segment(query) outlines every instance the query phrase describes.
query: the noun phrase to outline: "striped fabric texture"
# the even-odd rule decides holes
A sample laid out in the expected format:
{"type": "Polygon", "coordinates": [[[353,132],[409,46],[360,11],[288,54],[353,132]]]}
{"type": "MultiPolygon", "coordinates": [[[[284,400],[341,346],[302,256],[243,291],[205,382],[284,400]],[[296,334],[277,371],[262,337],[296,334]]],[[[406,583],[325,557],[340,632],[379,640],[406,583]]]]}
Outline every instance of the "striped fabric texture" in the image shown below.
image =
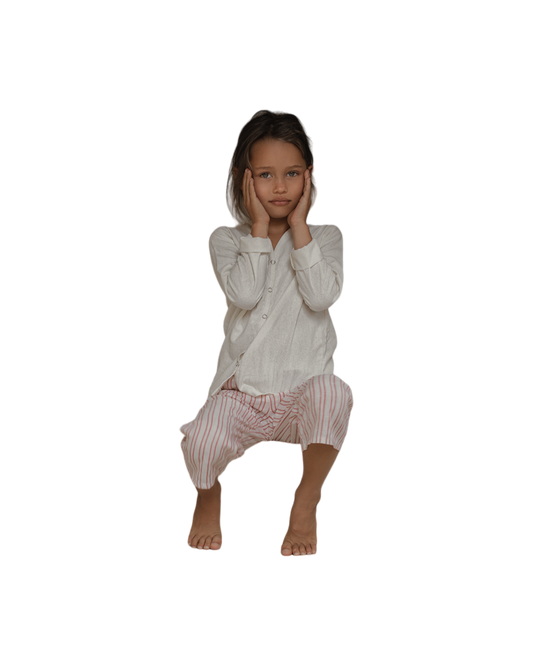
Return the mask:
{"type": "Polygon", "coordinates": [[[328,444],[340,451],[346,435],[353,402],[352,390],[344,381],[334,374],[323,374],[310,378],[291,391],[253,396],[238,390],[234,376],[230,377],[217,393],[208,398],[194,420],[181,426],[180,430],[184,436],[181,443],[187,469],[195,487],[202,489],[211,488],[230,462],[243,455],[248,448],[262,441],[275,441],[299,444],[304,452],[310,443],[328,444]]]}

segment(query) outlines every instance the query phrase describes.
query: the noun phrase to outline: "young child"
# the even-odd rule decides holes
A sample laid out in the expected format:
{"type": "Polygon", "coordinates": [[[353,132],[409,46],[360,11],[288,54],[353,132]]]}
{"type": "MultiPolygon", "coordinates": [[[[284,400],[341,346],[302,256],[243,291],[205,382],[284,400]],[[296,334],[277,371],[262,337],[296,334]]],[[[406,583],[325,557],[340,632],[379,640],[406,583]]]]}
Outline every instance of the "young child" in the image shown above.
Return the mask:
{"type": "Polygon", "coordinates": [[[321,496],[321,489],[346,436],[353,400],[351,388],[333,372],[333,353],[338,342],[328,309],[340,296],[343,283],[342,234],[336,225],[308,225],[307,216],[316,196],[312,178],[313,158],[304,128],[295,115],[262,110],[256,113],[241,131],[231,164],[227,186],[227,204],[239,224],[234,227],[218,227],[210,236],[209,247],[215,274],[227,300],[228,310],[224,320],[224,340],[208,398],[195,419],[179,428],[184,436],[181,445],[189,473],[198,493],[188,544],[193,548],[217,550],[223,544],[220,524],[221,486],[218,479],[230,461],[242,456],[248,448],[262,441],[278,441],[302,445],[303,477],[295,493],[288,529],[281,546],[281,555],[305,555],[317,552],[316,508],[321,496]]]}

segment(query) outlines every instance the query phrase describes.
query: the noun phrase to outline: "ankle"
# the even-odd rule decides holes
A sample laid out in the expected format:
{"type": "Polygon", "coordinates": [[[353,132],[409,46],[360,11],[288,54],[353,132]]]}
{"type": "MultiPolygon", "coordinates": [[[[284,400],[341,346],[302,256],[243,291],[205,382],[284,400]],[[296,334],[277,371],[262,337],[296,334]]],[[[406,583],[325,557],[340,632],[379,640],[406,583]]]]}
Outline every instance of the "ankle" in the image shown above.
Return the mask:
{"type": "Polygon", "coordinates": [[[205,499],[216,498],[220,496],[221,492],[221,488],[220,484],[217,480],[211,488],[207,489],[196,488],[198,494],[198,498],[205,499]]]}
{"type": "Polygon", "coordinates": [[[321,492],[311,489],[299,486],[295,492],[295,502],[302,504],[314,505],[315,506],[320,502],[321,496],[321,492]]]}

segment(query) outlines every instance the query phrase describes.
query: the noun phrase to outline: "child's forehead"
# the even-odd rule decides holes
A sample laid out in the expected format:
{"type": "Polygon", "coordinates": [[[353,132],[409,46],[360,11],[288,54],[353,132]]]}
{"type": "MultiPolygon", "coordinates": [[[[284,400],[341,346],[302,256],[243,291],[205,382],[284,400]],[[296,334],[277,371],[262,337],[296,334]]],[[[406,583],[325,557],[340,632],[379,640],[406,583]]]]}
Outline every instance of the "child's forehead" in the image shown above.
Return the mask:
{"type": "Polygon", "coordinates": [[[302,159],[302,155],[298,147],[291,143],[277,139],[263,139],[255,142],[252,146],[250,152],[250,160],[253,166],[257,168],[262,168],[266,166],[274,166],[273,162],[277,162],[284,166],[291,165],[302,159]]]}

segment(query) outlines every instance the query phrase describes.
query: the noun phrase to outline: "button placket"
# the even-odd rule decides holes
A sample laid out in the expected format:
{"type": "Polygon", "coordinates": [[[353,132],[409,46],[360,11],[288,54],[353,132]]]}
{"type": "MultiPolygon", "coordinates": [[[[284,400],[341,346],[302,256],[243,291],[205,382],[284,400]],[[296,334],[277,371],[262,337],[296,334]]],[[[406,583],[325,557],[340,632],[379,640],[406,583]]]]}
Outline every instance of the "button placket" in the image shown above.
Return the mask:
{"type": "MultiPolygon", "coordinates": [[[[276,264],[276,260],[271,258],[270,263],[272,265],[276,264]]],[[[262,316],[263,319],[267,319],[268,318],[268,314],[264,313],[262,316]]],[[[269,293],[272,293],[273,291],[272,287],[269,287],[268,290],[269,293]]]]}

